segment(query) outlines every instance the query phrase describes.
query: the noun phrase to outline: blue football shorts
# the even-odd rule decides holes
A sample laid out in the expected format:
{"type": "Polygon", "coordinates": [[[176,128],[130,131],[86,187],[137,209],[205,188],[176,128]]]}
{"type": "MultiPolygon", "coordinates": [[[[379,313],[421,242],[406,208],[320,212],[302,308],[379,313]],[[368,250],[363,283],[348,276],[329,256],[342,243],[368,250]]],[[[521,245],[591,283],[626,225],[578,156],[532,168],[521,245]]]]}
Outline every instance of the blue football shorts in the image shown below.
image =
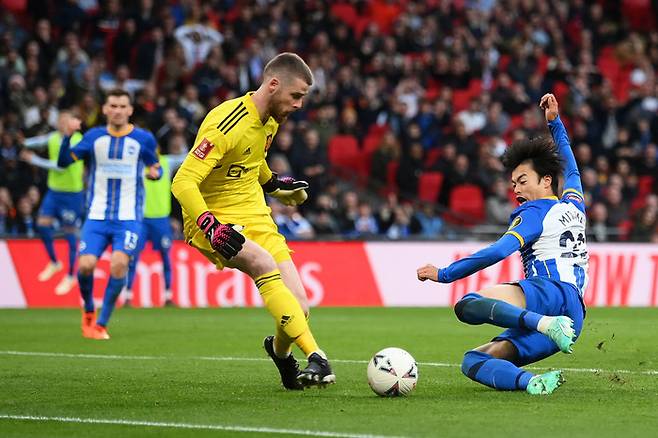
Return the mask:
{"type": "MultiPolygon", "coordinates": [[[[534,277],[510,283],[519,285],[525,294],[527,310],[544,315],[551,316],[567,315],[574,321],[574,329],[578,337],[582,329],[585,311],[577,290],[573,285],[543,277],[534,277]]],[[[509,328],[492,340],[495,341],[508,340],[518,349],[518,357],[513,363],[518,366],[522,366],[539,361],[556,353],[560,350],[555,343],[547,336],[536,331],[519,328],[509,328]]]]}
{"type": "Polygon", "coordinates": [[[140,222],[129,220],[87,220],[82,227],[79,251],[80,255],[88,254],[100,257],[109,244],[113,251],[121,251],[132,257],[138,248],[139,242],[139,235],[141,228],[140,222]]]}
{"type": "Polygon", "coordinates": [[[57,219],[62,226],[79,227],[80,225],[84,209],[84,192],[62,192],[49,189],[46,193],[39,209],[38,215],[44,217],[51,217],[57,219]]]}
{"type": "Polygon", "coordinates": [[[165,217],[161,218],[144,218],[144,219],[141,225],[141,230],[139,240],[139,251],[142,251],[147,241],[150,241],[154,250],[159,251],[165,251],[172,247],[172,231],[169,217],[165,217]]]}

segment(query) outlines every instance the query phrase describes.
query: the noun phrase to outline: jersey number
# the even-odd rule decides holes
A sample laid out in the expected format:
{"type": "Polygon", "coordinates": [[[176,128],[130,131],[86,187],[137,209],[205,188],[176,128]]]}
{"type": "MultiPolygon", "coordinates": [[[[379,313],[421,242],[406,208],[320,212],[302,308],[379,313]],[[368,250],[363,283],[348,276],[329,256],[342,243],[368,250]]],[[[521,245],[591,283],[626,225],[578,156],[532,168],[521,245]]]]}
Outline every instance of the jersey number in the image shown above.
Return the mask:
{"type": "Polygon", "coordinates": [[[125,233],[124,243],[124,247],[125,249],[130,251],[134,250],[137,246],[138,238],[138,234],[133,232],[127,231],[125,233]]]}

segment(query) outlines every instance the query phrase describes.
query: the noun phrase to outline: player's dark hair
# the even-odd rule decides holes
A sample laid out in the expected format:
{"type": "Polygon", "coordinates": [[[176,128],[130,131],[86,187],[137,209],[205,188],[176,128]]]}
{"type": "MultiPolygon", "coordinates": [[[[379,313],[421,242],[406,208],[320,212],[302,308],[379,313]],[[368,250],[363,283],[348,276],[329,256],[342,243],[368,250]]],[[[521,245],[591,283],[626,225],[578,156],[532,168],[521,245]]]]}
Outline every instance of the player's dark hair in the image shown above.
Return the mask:
{"type": "Polygon", "coordinates": [[[502,162],[509,173],[522,164],[528,162],[541,178],[547,175],[552,177],[551,187],[554,194],[558,193],[559,178],[563,170],[563,163],[556,146],[552,139],[546,136],[542,136],[531,139],[518,141],[509,146],[502,157],[502,162]]]}
{"type": "Polygon", "coordinates": [[[296,54],[289,52],[285,52],[276,56],[267,63],[263,71],[263,77],[265,78],[283,74],[300,78],[306,82],[309,86],[313,84],[314,80],[312,71],[302,58],[296,54]]]}
{"type": "Polygon", "coordinates": [[[113,96],[114,97],[119,97],[126,96],[131,102],[131,97],[129,93],[125,90],[120,88],[116,88],[109,90],[106,94],[106,102],[109,97],[113,96]]]}

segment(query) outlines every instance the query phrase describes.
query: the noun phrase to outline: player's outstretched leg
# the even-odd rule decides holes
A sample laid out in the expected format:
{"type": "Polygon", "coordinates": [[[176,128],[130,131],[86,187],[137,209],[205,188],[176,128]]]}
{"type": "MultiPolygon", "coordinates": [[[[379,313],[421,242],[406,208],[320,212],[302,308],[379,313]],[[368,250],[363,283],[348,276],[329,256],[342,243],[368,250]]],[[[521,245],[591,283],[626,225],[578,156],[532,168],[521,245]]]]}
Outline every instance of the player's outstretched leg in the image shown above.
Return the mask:
{"type": "Polygon", "coordinates": [[[491,355],[480,351],[472,350],[465,353],[461,368],[462,373],[472,380],[498,390],[525,390],[534,375],[520,368],[519,368],[511,362],[503,359],[495,358],[491,355]]]}
{"type": "Polygon", "coordinates": [[[561,370],[555,370],[542,374],[533,376],[528,383],[526,390],[529,394],[536,395],[547,395],[551,394],[565,381],[561,370]]]}
{"type": "Polygon", "coordinates": [[[285,388],[291,390],[303,390],[304,387],[297,379],[300,372],[299,366],[297,361],[292,354],[292,352],[288,352],[286,357],[278,357],[274,350],[274,336],[269,336],[264,339],[263,345],[266,351],[276,366],[280,374],[282,383],[285,388]]]}
{"type": "Polygon", "coordinates": [[[459,320],[468,324],[477,325],[487,323],[506,328],[519,328],[538,331],[552,339],[563,352],[572,353],[571,347],[575,341],[575,332],[573,328],[573,322],[568,316],[545,316],[513,305],[501,300],[484,297],[476,293],[468,293],[454,307],[455,313],[459,320]]]}
{"type": "Polygon", "coordinates": [[[308,358],[308,365],[298,376],[299,382],[305,386],[324,385],[336,382],[335,378],[325,354],[319,348],[309,328],[303,311],[298,301],[282,280],[280,272],[278,269],[254,278],[255,283],[259,290],[265,306],[276,321],[277,327],[300,348],[308,358]]]}

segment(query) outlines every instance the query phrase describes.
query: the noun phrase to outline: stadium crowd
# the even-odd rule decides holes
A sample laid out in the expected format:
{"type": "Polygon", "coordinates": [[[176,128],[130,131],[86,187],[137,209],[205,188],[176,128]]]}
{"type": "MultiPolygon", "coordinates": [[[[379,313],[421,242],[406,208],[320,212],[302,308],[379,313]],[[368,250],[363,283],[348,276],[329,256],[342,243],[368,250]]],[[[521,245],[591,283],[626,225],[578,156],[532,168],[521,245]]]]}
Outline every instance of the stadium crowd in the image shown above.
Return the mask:
{"type": "MultiPolygon", "coordinates": [[[[267,157],[272,169],[280,174],[291,174],[310,183],[310,200],[300,208],[272,204],[273,214],[283,234],[294,240],[333,235],[340,238],[458,238],[489,230],[503,232],[515,203],[499,158],[508,143],[520,138],[548,133],[537,105],[542,93],[556,93],[580,168],[588,206],[590,238],[596,241],[658,241],[658,80],[658,50],[657,3],[646,0],[605,1],[562,0],[398,1],[377,0],[325,1],[138,0],[26,0],[3,2],[5,10],[0,13],[0,235],[34,236],[36,215],[47,174],[21,160],[24,140],[56,130],[59,110],[72,107],[88,128],[104,123],[99,105],[105,90],[121,86],[134,97],[134,123],[153,131],[164,154],[192,147],[198,124],[211,107],[256,88],[265,63],[281,50],[299,53],[313,69],[316,83],[303,108],[281,126],[267,157]]],[[[172,220],[180,231],[179,211],[172,220]]]]}

